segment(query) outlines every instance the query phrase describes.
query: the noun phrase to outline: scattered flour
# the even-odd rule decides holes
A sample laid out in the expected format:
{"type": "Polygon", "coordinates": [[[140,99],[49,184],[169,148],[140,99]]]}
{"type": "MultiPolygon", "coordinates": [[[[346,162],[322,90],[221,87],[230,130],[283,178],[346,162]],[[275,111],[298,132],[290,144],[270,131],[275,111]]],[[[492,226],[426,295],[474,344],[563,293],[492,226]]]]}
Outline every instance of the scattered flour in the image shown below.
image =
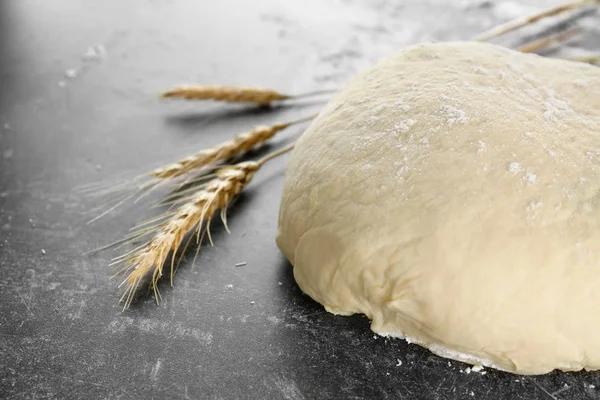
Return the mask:
{"type": "MultiPolygon", "coordinates": [[[[393,333],[389,332],[379,332],[380,335],[384,337],[393,337],[403,339],[409,344],[414,343],[420,344],[441,357],[447,358],[451,358],[455,360],[476,364],[482,367],[484,366],[500,370],[504,370],[499,366],[488,360],[482,359],[472,355],[463,353],[448,349],[438,344],[429,344],[427,345],[420,341],[414,338],[405,336],[404,334],[396,332],[393,333]]],[[[484,375],[485,370],[480,373],[484,375]]],[[[468,368],[469,372],[470,373],[472,369],[468,368]]]]}
{"type": "Polygon", "coordinates": [[[162,362],[160,358],[158,358],[155,365],[152,367],[150,375],[150,379],[154,381],[156,381],[158,378],[160,369],[161,369],[162,362]]]}
{"type": "Polygon", "coordinates": [[[376,115],[380,113],[386,109],[388,107],[387,104],[384,103],[379,105],[373,109],[373,114],[376,115]]]}
{"type": "Polygon", "coordinates": [[[542,202],[535,200],[533,200],[527,205],[526,210],[529,212],[533,212],[540,208],[543,204],[542,202]]]}
{"type": "Polygon", "coordinates": [[[487,69],[481,66],[473,66],[472,69],[473,72],[480,74],[487,75],[488,73],[487,69]]]}
{"type": "Polygon", "coordinates": [[[89,48],[81,55],[81,59],[84,61],[99,61],[103,59],[105,57],[106,53],[106,49],[104,45],[100,44],[99,45],[87,47],[89,48]]]}
{"type": "Polygon", "coordinates": [[[477,143],[478,149],[477,151],[478,153],[482,153],[486,152],[486,147],[487,149],[486,143],[481,140],[478,140],[477,143]]]}
{"type": "Polygon", "coordinates": [[[405,103],[403,100],[397,100],[393,105],[394,109],[399,112],[406,112],[410,110],[410,106],[406,104],[405,103]]]}
{"type": "Polygon", "coordinates": [[[396,124],[394,128],[395,128],[396,132],[398,132],[405,133],[409,131],[412,126],[416,123],[416,121],[411,119],[405,119],[407,120],[403,120],[396,124]]]}
{"type": "Polygon", "coordinates": [[[535,184],[537,181],[537,175],[531,172],[527,172],[526,174],[525,172],[524,178],[527,182],[529,184],[535,184]]]}
{"type": "Polygon", "coordinates": [[[546,120],[550,122],[554,122],[562,118],[569,109],[569,106],[565,102],[561,100],[551,96],[547,100],[543,102],[544,110],[544,116],[546,120]]]}
{"type": "Polygon", "coordinates": [[[401,166],[396,172],[396,176],[402,180],[406,179],[405,178],[406,173],[408,168],[405,166],[401,166]]]}
{"type": "Polygon", "coordinates": [[[484,367],[480,365],[478,365],[471,367],[471,370],[474,372],[482,372],[484,369],[484,367]]]}
{"type": "Polygon", "coordinates": [[[447,118],[448,125],[452,127],[455,124],[464,124],[468,122],[468,118],[463,110],[461,110],[449,105],[442,105],[441,110],[446,114],[447,118]]]}
{"type": "Polygon", "coordinates": [[[75,69],[66,69],[64,73],[65,77],[71,79],[75,79],[78,75],[78,71],[75,69]]]}
{"type": "Polygon", "coordinates": [[[511,173],[516,174],[520,172],[521,170],[521,165],[517,162],[511,162],[508,167],[508,169],[511,173]]]}

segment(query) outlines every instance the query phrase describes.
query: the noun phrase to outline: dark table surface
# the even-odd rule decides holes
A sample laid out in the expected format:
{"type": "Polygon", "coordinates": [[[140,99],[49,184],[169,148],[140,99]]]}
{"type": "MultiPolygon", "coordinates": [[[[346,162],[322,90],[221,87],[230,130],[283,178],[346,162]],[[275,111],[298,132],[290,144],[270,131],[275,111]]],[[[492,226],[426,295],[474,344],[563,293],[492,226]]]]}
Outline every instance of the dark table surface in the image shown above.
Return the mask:
{"type": "MultiPolygon", "coordinates": [[[[135,174],[224,140],[255,125],[300,117],[319,109],[321,102],[266,110],[221,105],[158,101],[157,94],[172,84],[185,83],[261,85],[292,93],[337,86],[375,60],[405,46],[427,40],[464,40],[495,24],[550,4],[547,0],[520,5],[514,2],[418,0],[199,1],[167,0],[96,1],[62,0],[1,0],[0,5],[0,398],[266,398],[299,400],[316,398],[489,399],[560,399],[600,397],[599,373],[557,373],[536,377],[523,377],[485,369],[486,373],[472,372],[462,363],[442,359],[417,346],[375,336],[363,316],[343,317],[330,315],[300,291],[293,279],[291,267],[278,251],[274,241],[285,157],[266,165],[241,197],[228,216],[231,234],[215,229],[215,248],[203,247],[194,266],[189,259],[180,268],[173,287],[161,285],[163,301],[158,308],[149,295],[122,313],[116,280],[109,280],[111,251],[84,258],[84,252],[122,237],[131,226],[149,216],[148,203],[124,206],[92,225],[85,224],[96,201],[73,190],[82,185],[135,174]]],[[[581,21],[585,36],[562,51],[576,52],[578,47],[600,50],[600,19],[592,15],[581,21]]],[[[274,142],[278,146],[302,132],[298,126],[274,142]]],[[[514,35],[500,41],[507,45],[517,43],[514,35]]]]}

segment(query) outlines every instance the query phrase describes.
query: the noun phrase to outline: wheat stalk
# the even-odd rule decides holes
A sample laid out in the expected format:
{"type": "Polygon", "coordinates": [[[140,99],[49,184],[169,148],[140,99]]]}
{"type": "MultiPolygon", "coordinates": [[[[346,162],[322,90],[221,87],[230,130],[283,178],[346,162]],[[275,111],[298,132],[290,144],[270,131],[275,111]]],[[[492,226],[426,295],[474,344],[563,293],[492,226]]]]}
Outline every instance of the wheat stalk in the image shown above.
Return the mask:
{"type": "Polygon", "coordinates": [[[212,100],[237,103],[254,103],[260,106],[266,106],[276,101],[300,98],[336,92],[334,90],[321,90],[295,95],[283,94],[271,89],[255,87],[237,86],[213,86],[191,85],[185,85],[172,88],[162,94],[162,98],[181,98],[191,100],[212,100]]]}
{"type": "Polygon", "coordinates": [[[563,59],[577,62],[581,62],[590,64],[595,65],[600,63],[600,55],[593,55],[589,56],[575,56],[563,57],[563,59]]]}
{"type": "Polygon", "coordinates": [[[210,222],[217,211],[222,210],[220,215],[227,231],[226,214],[227,208],[230,203],[250,182],[256,173],[265,163],[274,158],[289,151],[293,148],[293,144],[283,149],[272,153],[257,161],[247,161],[219,169],[216,173],[216,177],[191,196],[164,222],[157,227],[146,228],[129,236],[126,242],[155,231],[154,235],[149,241],[126,254],[115,259],[112,265],[125,262],[125,266],[120,272],[129,274],[121,285],[125,285],[125,290],[121,298],[124,303],[124,309],[129,307],[141,282],[150,277],[150,282],[158,304],[160,298],[157,284],[163,273],[163,266],[171,253],[171,285],[173,275],[175,271],[175,254],[180,248],[186,235],[193,232],[188,243],[195,235],[199,246],[206,232],[212,244],[210,233],[210,222]]]}
{"type": "Polygon", "coordinates": [[[501,25],[495,27],[478,35],[471,40],[480,41],[486,41],[496,37],[534,23],[545,18],[556,16],[572,10],[575,10],[590,5],[595,5],[600,4],[600,0],[580,0],[562,4],[540,12],[530,16],[518,18],[501,25]]]}
{"type": "Polygon", "coordinates": [[[581,30],[576,27],[563,32],[562,32],[539,39],[526,44],[519,47],[517,50],[524,53],[530,53],[538,51],[554,46],[564,43],[576,37],[580,34],[581,30]]]}
{"type": "Polygon", "coordinates": [[[171,179],[179,177],[188,173],[193,170],[218,162],[233,158],[265,143],[277,133],[291,126],[314,119],[316,115],[312,115],[300,119],[284,123],[280,123],[269,126],[258,126],[248,132],[239,134],[232,139],[222,143],[212,148],[203,150],[180,160],[176,162],[153,170],[150,175],[159,179],[171,179]]]}

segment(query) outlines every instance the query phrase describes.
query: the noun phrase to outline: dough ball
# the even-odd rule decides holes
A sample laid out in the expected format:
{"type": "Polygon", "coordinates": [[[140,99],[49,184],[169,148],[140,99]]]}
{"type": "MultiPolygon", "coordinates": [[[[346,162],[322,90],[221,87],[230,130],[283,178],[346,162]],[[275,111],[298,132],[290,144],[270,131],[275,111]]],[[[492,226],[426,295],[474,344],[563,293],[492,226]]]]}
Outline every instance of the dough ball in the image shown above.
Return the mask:
{"type": "Polygon", "coordinates": [[[466,42],[425,44],[404,49],[357,76],[330,102],[298,142],[287,168],[279,218],[278,246],[294,266],[294,276],[302,290],[335,314],[363,313],[372,319],[371,329],[379,334],[406,338],[442,356],[523,374],[538,374],[556,370],[600,369],[600,67],[524,54],[488,44],[466,42]]]}

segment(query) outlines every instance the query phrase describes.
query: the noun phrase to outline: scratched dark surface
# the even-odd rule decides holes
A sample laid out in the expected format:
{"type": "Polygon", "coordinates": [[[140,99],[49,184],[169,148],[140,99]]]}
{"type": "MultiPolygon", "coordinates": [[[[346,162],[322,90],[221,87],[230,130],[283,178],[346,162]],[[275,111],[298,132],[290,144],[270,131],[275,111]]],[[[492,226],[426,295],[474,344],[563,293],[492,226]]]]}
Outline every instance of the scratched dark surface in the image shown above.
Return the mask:
{"type": "MultiPolygon", "coordinates": [[[[442,359],[417,346],[374,336],[365,317],[335,317],[300,292],[274,241],[285,157],[266,166],[230,212],[231,235],[216,229],[214,248],[203,248],[194,267],[188,259],[180,268],[173,288],[162,284],[163,303],[157,308],[149,296],[124,313],[116,302],[120,293],[107,265],[112,252],[84,258],[81,253],[120,238],[129,228],[149,215],[146,204],[123,207],[92,225],[85,225],[96,202],[73,190],[83,184],[111,179],[124,172],[134,174],[219,142],[254,125],[303,116],[319,108],[320,104],[260,111],[209,104],[160,103],[156,94],[173,83],[258,84],[290,93],[340,85],[352,75],[393,50],[421,41],[466,39],[495,24],[552,3],[544,0],[521,6],[511,2],[416,0],[405,1],[261,0],[180,1],[4,0],[0,2],[0,398],[107,398],[306,399],[329,398],[462,399],[597,399],[600,392],[599,373],[557,373],[536,377],[522,377],[485,369],[486,373],[469,372],[464,364],[442,359]]],[[[585,37],[568,47],[600,50],[600,19],[591,15],[580,21],[585,37]]],[[[302,132],[300,126],[276,141],[280,144],[302,132]]],[[[515,35],[502,43],[514,44],[515,35]]]]}

